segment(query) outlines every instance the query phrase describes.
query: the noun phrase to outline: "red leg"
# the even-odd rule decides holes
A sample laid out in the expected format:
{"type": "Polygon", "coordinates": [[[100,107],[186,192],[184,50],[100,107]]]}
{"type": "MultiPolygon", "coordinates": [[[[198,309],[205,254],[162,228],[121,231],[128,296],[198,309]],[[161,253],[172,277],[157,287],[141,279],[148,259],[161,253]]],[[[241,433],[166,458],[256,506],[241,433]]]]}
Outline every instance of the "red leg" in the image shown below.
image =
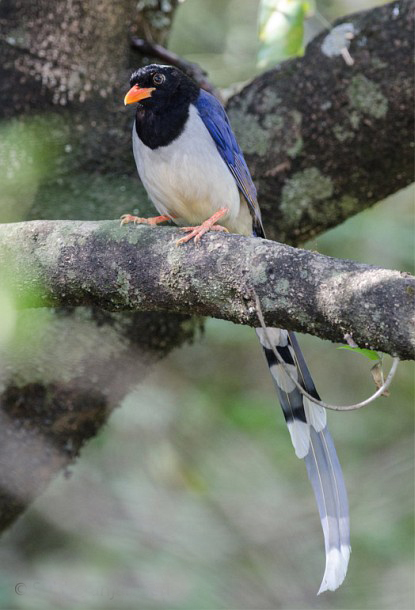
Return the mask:
{"type": "Polygon", "coordinates": [[[178,246],[179,245],[185,243],[190,240],[194,238],[196,244],[200,239],[202,235],[211,230],[216,231],[220,231],[229,232],[226,228],[220,225],[215,224],[217,221],[229,212],[229,209],[224,207],[220,209],[208,219],[198,226],[192,227],[184,227],[180,229],[184,231],[191,233],[188,235],[180,239],[176,242],[178,246]]]}
{"type": "Polygon", "coordinates": [[[132,222],[135,224],[141,224],[156,225],[163,222],[169,221],[171,217],[164,215],[155,217],[147,218],[143,218],[128,214],[121,215],[121,220],[120,225],[128,224],[128,223],[132,222]]]}

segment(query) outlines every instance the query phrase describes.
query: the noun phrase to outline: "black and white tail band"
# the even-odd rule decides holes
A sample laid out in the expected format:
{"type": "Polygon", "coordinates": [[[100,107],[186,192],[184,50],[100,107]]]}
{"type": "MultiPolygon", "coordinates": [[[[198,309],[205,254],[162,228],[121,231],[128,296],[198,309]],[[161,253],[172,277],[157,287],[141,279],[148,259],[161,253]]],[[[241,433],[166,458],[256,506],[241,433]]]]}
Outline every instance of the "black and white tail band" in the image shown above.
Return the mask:
{"type": "Polygon", "coordinates": [[[319,399],[318,395],[294,333],[285,330],[269,328],[266,334],[263,329],[255,330],[262,345],[275,385],[294,448],[297,456],[305,461],[309,478],[313,488],[320,516],[325,542],[326,564],[322,582],[318,593],[328,590],[335,590],[340,586],[346,575],[350,554],[349,516],[347,494],[341,469],[333,442],[327,427],[325,409],[303,396],[292,380],[293,377],[311,395],[319,399]],[[268,341],[267,336],[285,363],[285,369],[278,361],[268,341]]]}

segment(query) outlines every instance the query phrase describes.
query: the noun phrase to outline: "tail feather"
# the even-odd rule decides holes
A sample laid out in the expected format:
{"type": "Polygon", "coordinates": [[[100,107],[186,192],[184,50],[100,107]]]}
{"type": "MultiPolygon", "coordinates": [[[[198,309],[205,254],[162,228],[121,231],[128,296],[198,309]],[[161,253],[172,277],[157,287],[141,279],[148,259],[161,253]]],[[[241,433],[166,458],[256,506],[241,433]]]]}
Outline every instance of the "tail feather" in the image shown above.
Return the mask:
{"type": "MultiPolygon", "coordinates": [[[[303,396],[276,358],[263,329],[257,329],[256,331],[265,353],[291,437],[292,442],[297,456],[305,460],[308,475],[313,488],[320,516],[325,541],[326,567],[318,594],[326,590],[335,590],[340,586],[346,575],[350,553],[349,517],[347,494],[341,469],[333,442],[327,427],[325,409],[303,396]]],[[[319,399],[317,392],[294,333],[279,329],[267,329],[267,334],[279,354],[284,360],[290,373],[304,388],[312,396],[319,399]]]]}
{"type": "Polygon", "coordinates": [[[326,426],[319,434],[310,426],[310,452],[305,458],[307,470],[316,498],[325,540],[326,564],[322,581],[318,594],[326,590],[335,590],[344,580],[347,570],[350,553],[349,520],[347,496],[341,469],[331,436],[326,426]]]}

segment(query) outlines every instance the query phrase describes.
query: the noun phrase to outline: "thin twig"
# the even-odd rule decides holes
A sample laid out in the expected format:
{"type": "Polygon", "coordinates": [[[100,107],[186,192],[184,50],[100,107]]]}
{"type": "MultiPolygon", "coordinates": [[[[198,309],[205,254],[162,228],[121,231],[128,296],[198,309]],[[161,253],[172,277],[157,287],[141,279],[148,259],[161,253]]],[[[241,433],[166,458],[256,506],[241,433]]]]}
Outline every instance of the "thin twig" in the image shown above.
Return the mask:
{"type": "Polygon", "coordinates": [[[286,373],[290,378],[303,396],[307,397],[311,401],[316,404],[327,409],[338,411],[349,411],[359,409],[371,403],[385,392],[390,385],[398,367],[399,358],[395,357],[392,364],[390,371],[383,385],[373,394],[368,398],[361,402],[355,404],[342,406],[336,405],[331,405],[317,399],[309,394],[291,374],[284,360],[278,352],[270,338],[267,327],[266,327],[260,302],[258,295],[254,291],[257,311],[257,315],[269,345],[278,361],[283,367],[286,373]]]}
{"type": "Polygon", "coordinates": [[[348,66],[350,66],[354,65],[355,62],[350,53],[347,47],[343,47],[341,50],[341,54],[345,62],[348,66]]]}
{"type": "Polygon", "coordinates": [[[132,48],[138,51],[143,55],[157,58],[168,64],[178,68],[196,81],[201,88],[211,93],[220,99],[220,94],[216,88],[211,84],[207,77],[207,72],[197,64],[189,61],[181,57],[175,53],[158,44],[150,42],[141,38],[136,37],[132,37],[131,42],[132,48]]]}

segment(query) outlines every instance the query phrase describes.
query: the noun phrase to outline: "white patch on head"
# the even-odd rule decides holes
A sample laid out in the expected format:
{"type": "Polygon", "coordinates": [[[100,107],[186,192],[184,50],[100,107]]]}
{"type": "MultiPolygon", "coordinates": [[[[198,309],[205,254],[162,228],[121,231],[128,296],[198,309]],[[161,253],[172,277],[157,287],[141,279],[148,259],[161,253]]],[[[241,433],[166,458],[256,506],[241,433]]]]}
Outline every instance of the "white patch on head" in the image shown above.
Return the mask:
{"type": "Polygon", "coordinates": [[[306,416],[307,420],[313,427],[318,433],[325,428],[327,423],[327,417],[326,410],[322,407],[314,403],[309,399],[305,396],[303,396],[303,403],[306,416]]]}
{"type": "Polygon", "coordinates": [[[340,549],[336,548],[330,548],[326,555],[326,565],[325,570],[320,588],[317,595],[327,590],[335,591],[342,583],[346,575],[351,551],[350,546],[345,545],[341,545],[340,549]]]}
{"type": "Polygon", "coordinates": [[[309,425],[301,420],[295,419],[286,423],[290,434],[292,443],[294,447],[296,455],[298,458],[302,459],[308,454],[310,443],[309,425]]]}
{"type": "MultiPolygon", "coordinates": [[[[194,105],[190,104],[189,115],[184,131],[170,144],[153,150],[142,143],[133,125],[133,151],[139,175],[148,193],[159,213],[172,216],[177,224],[196,225],[211,217],[219,209],[223,207],[229,208],[229,216],[218,222],[231,230],[237,219],[240,209],[240,195],[235,181],[226,164],[220,155],[211,136],[194,105]]],[[[249,226],[246,230],[252,232],[252,220],[247,218],[249,226]]]]}

